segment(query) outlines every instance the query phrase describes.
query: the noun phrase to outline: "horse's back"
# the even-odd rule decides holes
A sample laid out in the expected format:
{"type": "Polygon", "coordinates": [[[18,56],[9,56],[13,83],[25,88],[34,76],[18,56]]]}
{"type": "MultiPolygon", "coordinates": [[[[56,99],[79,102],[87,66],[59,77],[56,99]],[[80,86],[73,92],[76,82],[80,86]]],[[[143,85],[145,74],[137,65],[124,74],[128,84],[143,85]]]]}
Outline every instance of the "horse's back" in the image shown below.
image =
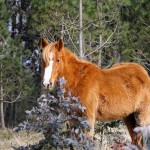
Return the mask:
{"type": "Polygon", "coordinates": [[[116,73],[121,72],[121,74],[124,74],[122,80],[124,79],[124,80],[128,78],[129,81],[134,80],[134,84],[136,84],[135,87],[136,89],[136,85],[142,86],[142,88],[146,87],[150,88],[150,79],[148,73],[143,66],[140,65],[136,63],[122,63],[118,64],[114,64],[116,65],[112,66],[112,69],[116,70],[118,72],[116,73]]]}
{"type": "Polygon", "coordinates": [[[143,67],[135,63],[123,63],[117,65],[110,69],[105,69],[101,71],[101,77],[99,82],[100,86],[99,91],[99,106],[100,106],[98,110],[99,112],[98,118],[101,120],[109,120],[113,120],[126,117],[127,116],[132,113],[137,111],[142,102],[149,101],[150,104],[150,99],[144,99],[149,96],[150,96],[150,79],[147,72],[146,71],[143,67]]]}
{"type": "Polygon", "coordinates": [[[111,75],[111,71],[116,73],[116,77],[118,73],[120,76],[121,77],[126,78],[130,77],[129,79],[130,81],[133,77],[134,78],[138,81],[136,82],[141,81],[141,83],[146,84],[149,82],[150,82],[149,76],[147,71],[140,65],[136,63],[120,63],[113,65],[111,69],[110,68],[110,73],[111,75]]]}

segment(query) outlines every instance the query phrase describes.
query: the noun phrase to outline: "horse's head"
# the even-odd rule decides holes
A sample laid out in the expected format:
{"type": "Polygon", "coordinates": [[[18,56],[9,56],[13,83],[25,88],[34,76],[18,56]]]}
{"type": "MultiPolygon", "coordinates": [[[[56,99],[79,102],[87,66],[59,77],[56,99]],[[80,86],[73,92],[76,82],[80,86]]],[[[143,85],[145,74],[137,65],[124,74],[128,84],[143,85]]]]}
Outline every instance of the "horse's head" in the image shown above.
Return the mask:
{"type": "Polygon", "coordinates": [[[48,90],[52,90],[55,87],[57,79],[60,77],[60,73],[61,73],[63,68],[62,53],[64,46],[64,44],[62,40],[60,39],[55,43],[47,43],[49,42],[45,39],[42,39],[42,46],[43,50],[42,54],[43,66],[43,82],[42,80],[44,88],[48,90]]]}

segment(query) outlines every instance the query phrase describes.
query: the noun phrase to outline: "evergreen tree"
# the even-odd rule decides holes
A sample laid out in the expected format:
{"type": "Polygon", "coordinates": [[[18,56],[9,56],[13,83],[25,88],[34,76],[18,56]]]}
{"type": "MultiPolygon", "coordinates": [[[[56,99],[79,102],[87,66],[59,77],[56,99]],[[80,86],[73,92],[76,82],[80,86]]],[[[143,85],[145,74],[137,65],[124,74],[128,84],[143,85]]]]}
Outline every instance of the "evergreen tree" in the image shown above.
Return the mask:
{"type": "MultiPolygon", "coordinates": [[[[125,4],[121,6],[121,20],[122,20],[124,24],[128,24],[128,29],[127,27],[128,33],[126,39],[126,40],[128,43],[128,48],[129,46],[131,50],[132,48],[132,55],[128,56],[130,57],[130,60],[138,62],[142,64],[150,71],[150,64],[149,66],[150,61],[149,60],[150,56],[149,47],[149,42],[150,36],[149,38],[150,32],[149,28],[150,20],[149,12],[150,8],[150,4],[148,0],[140,1],[135,1],[127,0],[125,4]]],[[[127,48],[127,45],[126,46],[127,48]]]]}
{"type": "MultiPolygon", "coordinates": [[[[110,65],[115,62],[126,61],[130,61],[130,55],[133,55],[134,50],[129,46],[128,35],[130,32],[128,29],[130,23],[124,23],[120,18],[120,13],[122,6],[126,5],[126,1],[115,1],[111,0],[107,1],[92,1],[89,0],[81,2],[83,3],[83,47],[85,59],[89,59],[96,63],[101,62],[103,67],[104,66],[110,65]]],[[[79,6],[78,1],[50,1],[46,0],[44,1],[40,1],[32,0],[31,4],[30,19],[28,22],[30,26],[30,33],[35,35],[47,37],[52,41],[56,41],[59,37],[63,37],[67,46],[72,50],[79,55],[78,45],[79,21],[79,6]]]]}
{"type": "MultiPolygon", "coordinates": [[[[21,16],[20,4],[18,1],[12,0],[14,1],[2,1],[0,4],[1,9],[0,10],[0,17],[1,15],[0,24],[1,27],[0,36],[1,41],[0,46],[0,80],[1,80],[0,84],[1,88],[0,92],[1,96],[1,123],[3,128],[5,127],[4,116],[5,116],[6,125],[7,124],[14,125],[14,123],[22,117],[21,114],[25,112],[23,111],[30,106],[31,108],[31,105],[27,106],[29,102],[31,95],[33,98],[32,94],[32,90],[35,89],[34,79],[30,70],[25,68],[26,61],[24,61],[24,57],[25,57],[23,49],[22,36],[22,32],[23,30],[21,26],[21,19],[17,19],[21,16]],[[17,115],[19,114],[20,116],[17,115]]],[[[36,93],[35,90],[34,93],[36,93]]]]}
{"type": "MultiPolygon", "coordinates": [[[[79,55],[78,45],[79,41],[79,1],[73,0],[46,0],[42,1],[34,0],[4,0],[0,1],[0,25],[1,29],[0,34],[0,40],[1,86],[4,90],[2,95],[3,101],[12,102],[17,99],[17,101],[33,99],[39,94],[41,87],[41,63],[39,43],[41,37],[45,37],[49,39],[49,41],[56,41],[59,37],[63,38],[67,47],[79,55]]],[[[113,63],[123,61],[134,61],[144,64],[149,70],[149,61],[150,53],[148,49],[149,43],[149,12],[148,12],[150,5],[148,0],[139,1],[123,0],[124,1],[118,0],[88,0],[82,1],[83,9],[82,13],[83,23],[83,50],[84,58],[96,63],[105,68],[111,66],[113,63]]],[[[15,102],[14,104],[4,105],[7,120],[15,120],[15,113],[22,111],[23,106],[15,102]]],[[[27,101],[22,101],[20,104],[27,105],[27,101]]]]}
{"type": "Polygon", "coordinates": [[[4,98],[4,87],[3,76],[3,72],[2,67],[3,69],[3,64],[2,60],[6,57],[6,55],[4,47],[6,42],[7,42],[6,39],[8,35],[7,26],[7,22],[8,16],[7,9],[5,5],[5,1],[3,0],[1,1],[0,2],[0,29],[1,27],[0,34],[0,126],[3,128],[5,128],[4,115],[4,102],[3,104],[4,98]]]}

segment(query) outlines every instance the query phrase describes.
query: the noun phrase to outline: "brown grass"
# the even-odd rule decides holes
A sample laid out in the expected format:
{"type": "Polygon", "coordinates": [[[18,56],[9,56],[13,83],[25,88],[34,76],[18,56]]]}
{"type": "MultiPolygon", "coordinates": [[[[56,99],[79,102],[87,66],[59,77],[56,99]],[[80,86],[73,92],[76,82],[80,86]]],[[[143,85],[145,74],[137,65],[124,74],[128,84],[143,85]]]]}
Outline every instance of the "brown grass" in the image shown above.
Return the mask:
{"type": "Polygon", "coordinates": [[[129,144],[131,141],[131,139],[127,129],[125,125],[121,124],[119,126],[111,128],[112,127],[102,128],[101,127],[101,125],[104,123],[98,123],[96,126],[96,130],[99,130],[99,132],[95,133],[94,138],[95,147],[94,150],[121,150],[121,148],[119,147],[126,145],[124,144],[129,144]],[[100,129],[98,129],[99,127],[100,129]]]}
{"type": "MultiPolygon", "coordinates": [[[[131,140],[129,135],[128,131],[124,125],[120,125],[117,127],[112,128],[108,127],[103,129],[104,128],[101,128],[101,122],[99,125],[99,122],[96,126],[96,131],[98,131],[94,136],[94,140],[95,146],[94,150],[115,150],[112,147],[113,146],[117,143],[121,142],[122,143],[130,143],[131,140]],[[100,126],[100,129],[97,128],[99,128],[100,126]]],[[[45,137],[40,133],[30,132],[22,131],[18,133],[14,133],[11,129],[7,129],[5,130],[0,130],[0,150],[14,150],[13,147],[17,148],[18,147],[22,146],[26,146],[30,144],[35,144],[39,142],[39,140],[43,139],[45,137]]],[[[115,149],[116,150],[119,150],[119,148],[115,148],[115,149]]]]}
{"type": "Polygon", "coordinates": [[[31,133],[24,131],[22,131],[18,133],[13,133],[11,129],[8,129],[4,130],[0,130],[0,150],[14,150],[13,147],[18,148],[16,147],[22,146],[26,146],[30,144],[32,144],[39,143],[37,142],[43,138],[43,136],[41,133],[29,132],[31,133]]]}

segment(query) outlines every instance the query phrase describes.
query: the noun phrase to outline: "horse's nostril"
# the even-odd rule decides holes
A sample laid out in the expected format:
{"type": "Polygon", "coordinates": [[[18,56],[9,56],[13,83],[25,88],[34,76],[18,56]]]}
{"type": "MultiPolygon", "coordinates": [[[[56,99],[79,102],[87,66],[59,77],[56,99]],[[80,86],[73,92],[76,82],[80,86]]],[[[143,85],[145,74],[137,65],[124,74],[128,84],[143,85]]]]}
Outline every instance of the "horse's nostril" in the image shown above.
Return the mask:
{"type": "Polygon", "coordinates": [[[52,86],[52,82],[50,82],[49,85],[52,86]]]}

